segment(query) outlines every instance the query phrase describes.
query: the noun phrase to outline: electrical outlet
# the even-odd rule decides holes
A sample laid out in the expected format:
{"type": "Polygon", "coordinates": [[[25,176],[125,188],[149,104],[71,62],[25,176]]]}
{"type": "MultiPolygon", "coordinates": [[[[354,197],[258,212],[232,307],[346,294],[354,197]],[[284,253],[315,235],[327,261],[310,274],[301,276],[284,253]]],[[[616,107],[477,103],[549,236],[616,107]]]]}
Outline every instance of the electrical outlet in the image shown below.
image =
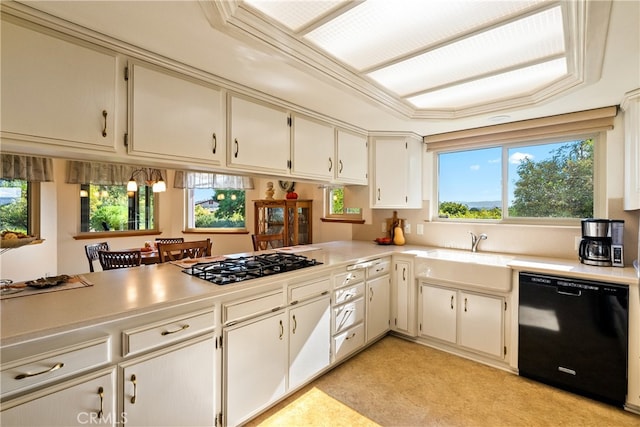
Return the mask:
{"type": "Polygon", "coordinates": [[[382,232],[386,232],[387,231],[386,222],[382,222],[381,225],[381,230],[382,232]]]}
{"type": "Polygon", "coordinates": [[[406,223],[404,227],[404,234],[410,234],[411,232],[411,224],[407,223],[406,223]]]}
{"type": "Polygon", "coordinates": [[[416,229],[417,234],[419,235],[423,235],[424,233],[424,225],[422,224],[417,224],[416,229]]]}

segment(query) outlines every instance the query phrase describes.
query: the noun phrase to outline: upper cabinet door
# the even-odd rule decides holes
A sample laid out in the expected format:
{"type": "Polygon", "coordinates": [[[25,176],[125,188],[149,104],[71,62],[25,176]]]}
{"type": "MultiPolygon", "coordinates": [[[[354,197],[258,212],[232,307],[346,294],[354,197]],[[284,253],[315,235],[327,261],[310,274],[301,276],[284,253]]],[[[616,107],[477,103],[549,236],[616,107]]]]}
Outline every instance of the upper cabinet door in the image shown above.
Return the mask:
{"type": "Polygon", "coordinates": [[[372,179],[374,183],[371,189],[371,208],[421,208],[422,202],[422,143],[419,138],[407,137],[377,137],[373,139],[372,152],[373,164],[372,179]]]}
{"type": "Polygon", "coordinates": [[[286,111],[230,95],[228,106],[230,129],[227,158],[229,167],[253,171],[269,172],[284,175],[289,175],[290,151],[290,137],[289,116],[286,111]]]}
{"type": "Polygon", "coordinates": [[[3,145],[9,140],[50,144],[113,152],[116,144],[114,129],[117,64],[115,55],[76,44],[13,24],[3,19],[1,27],[2,42],[1,79],[2,104],[1,125],[3,145]]]}
{"type": "Polygon", "coordinates": [[[337,153],[338,161],[336,175],[336,181],[348,184],[358,184],[367,185],[368,181],[368,152],[367,137],[363,135],[353,133],[339,129],[337,132],[337,153]]]}
{"type": "Polygon", "coordinates": [[[128,149],[130,154],[138,154],[148,157],[187,161],[191,164],[222,165],[225,158],[225,139],[223,105],[223,99],[218,89],[197,81],[160,71],[132,62],[129,67],[129,140],[128,149]]]}
{"type": "Polygon", "coordinates": [[[313,178],[317,178],[329,180],[333,179],[334,173],[336,169],[335,142],[335,135],[334,128],[327,124],[300,116],[294,114],[292,128],[292,159],[293,159],[291,171],[292,175],[313,178]]]}

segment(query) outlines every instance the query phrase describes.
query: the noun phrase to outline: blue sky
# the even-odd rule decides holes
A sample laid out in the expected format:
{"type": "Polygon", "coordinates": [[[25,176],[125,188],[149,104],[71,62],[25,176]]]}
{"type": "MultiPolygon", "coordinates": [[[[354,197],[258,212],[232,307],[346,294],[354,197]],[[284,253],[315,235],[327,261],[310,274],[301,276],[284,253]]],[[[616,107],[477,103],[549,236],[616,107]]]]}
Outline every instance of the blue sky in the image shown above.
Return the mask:
{"type": "MultiPolygon", "coordinates": [[[[439,154],[439,201],[471,202],[488,201],[501,201],[501,163],[502,151],[501,147],[497,147],[478,150],[439,154]]],[[[513,180],[518,177],[516,171],[519,163],[525,158],[529,158],[536,162],[549,158],[551,153],[566,142],[513,148],[509,150],[509,162],[508,171],[510,178],[509,191],[511,195],[514,185],[513,180]]]]}

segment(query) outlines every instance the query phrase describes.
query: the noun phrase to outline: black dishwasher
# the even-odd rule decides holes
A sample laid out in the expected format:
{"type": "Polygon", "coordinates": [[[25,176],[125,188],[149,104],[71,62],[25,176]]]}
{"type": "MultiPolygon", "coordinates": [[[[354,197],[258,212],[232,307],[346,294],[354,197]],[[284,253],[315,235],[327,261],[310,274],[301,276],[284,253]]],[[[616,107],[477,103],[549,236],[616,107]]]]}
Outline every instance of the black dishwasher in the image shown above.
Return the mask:
{"type": "Polygon", "coordinates": [[[624,406],[627,389],[628,296],[628,286],[521,272],[519,276],[519,342],[518,365],[520,375],[618,406],[624,406]]]}

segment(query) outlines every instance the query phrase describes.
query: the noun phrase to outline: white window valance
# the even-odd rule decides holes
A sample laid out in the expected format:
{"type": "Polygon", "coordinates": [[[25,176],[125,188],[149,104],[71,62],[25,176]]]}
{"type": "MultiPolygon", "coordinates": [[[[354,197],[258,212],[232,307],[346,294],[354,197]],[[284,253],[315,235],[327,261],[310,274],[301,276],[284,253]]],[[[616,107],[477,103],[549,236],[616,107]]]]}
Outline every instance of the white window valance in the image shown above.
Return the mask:
{"type": "Polygon", "coordinates": [[[250,177],[201,172],[180,171],[176,171],[174,181],[174,188],[186,188],[190,189],[197,188],[204,188],[245,190],[254,188],[253,179],[250,177]]]}
{"type": "Polygon", "coordinates": [[[6,154],[2,153],[2,168],[0,178],[5,179],[20,179],[32,182],[52,182],[54,179],[52,159],[48,158],[20,155],[6,154]]]}
{"type": "MultiPolygon", "coordinates": [[[[66,183],[71,184],[117,185],[126,185],[132,176],[134,171],[141,169],[147,169],[147,176],[151,176],[151,168],[146,168],[137,166],[96,162],[67,161],[67,166],[66,183]]],[[[145,185],[145,173],[135,174],[134,179],[140,185],[145,185]]],[[[163,178],[167,177],[167,171],[160,168],[160,172],[163,178]]]]}

